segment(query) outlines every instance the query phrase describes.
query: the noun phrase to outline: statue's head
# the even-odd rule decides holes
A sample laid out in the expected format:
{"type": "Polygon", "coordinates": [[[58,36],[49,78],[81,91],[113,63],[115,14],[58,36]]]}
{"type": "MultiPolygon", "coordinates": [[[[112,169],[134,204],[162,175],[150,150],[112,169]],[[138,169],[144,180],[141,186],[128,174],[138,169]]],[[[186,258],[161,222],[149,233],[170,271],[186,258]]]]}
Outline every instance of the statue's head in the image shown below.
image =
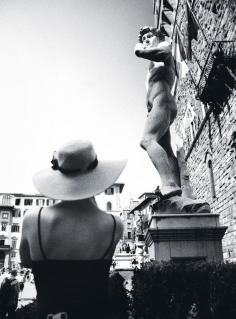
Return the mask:
{"type": "Polygon", "coordinates": [[[159,30],[155,28],[146,26],[142,28],[141,28],[139,36],[139,42],[142,43],[143,43],[143,45],[147,47],[151,46],[155,46],[159,43],[165,41],[165,37],[163,33],[159,30]]]}

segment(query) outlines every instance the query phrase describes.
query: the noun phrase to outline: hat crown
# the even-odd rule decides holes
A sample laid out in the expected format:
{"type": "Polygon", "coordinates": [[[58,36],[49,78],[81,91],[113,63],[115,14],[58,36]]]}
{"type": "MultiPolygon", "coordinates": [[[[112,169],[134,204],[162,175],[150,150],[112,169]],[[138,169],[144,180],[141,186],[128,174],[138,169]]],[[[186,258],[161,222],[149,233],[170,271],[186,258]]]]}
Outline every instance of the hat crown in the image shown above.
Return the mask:
{"type": "Polygon", "coordinates": [[[58,164],[60,168],[67,170],[79,170],[82,172],[86,171],[89,166],[96,160],[96,154],[92,144],[90,141],[82,140],[77,140],[70,142],[61,147],[55,154],[54,157],[58,160],[58,164]]]}

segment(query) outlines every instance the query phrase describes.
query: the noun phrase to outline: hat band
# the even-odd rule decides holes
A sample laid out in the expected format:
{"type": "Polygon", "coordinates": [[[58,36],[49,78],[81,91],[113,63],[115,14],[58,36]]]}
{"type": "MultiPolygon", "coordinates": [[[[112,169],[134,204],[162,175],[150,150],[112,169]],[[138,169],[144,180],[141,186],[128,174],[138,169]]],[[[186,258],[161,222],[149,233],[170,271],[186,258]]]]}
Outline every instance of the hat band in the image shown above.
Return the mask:
{"type": "Polygon", "coordinates": [[[93,169],[98,165],[98,161],[97,156],[94,161],[91,163],[90,164],[84,171],[80,169],[65,169],[59,166],[58,161],[57,159],[53,158],[51,161],[52,165],[52,169],[54,170],[58,170],[62,173],[65,174],[76,173],[80,173],[89,171],[93,169]]]}

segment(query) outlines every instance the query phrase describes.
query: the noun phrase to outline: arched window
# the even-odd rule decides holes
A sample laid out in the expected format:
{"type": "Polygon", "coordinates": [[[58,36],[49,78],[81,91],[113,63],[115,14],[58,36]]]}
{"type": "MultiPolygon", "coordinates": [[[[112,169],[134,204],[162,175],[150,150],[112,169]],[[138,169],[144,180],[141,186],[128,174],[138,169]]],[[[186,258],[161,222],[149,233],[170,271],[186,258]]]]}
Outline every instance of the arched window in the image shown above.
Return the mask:
{"type": "Polygon", "coordinates": [[[0,267],[2,268],[4,265],[5,255],[4,251],[0,251],[0,267]]]}
{"type": "Polygon", "coordinates": [[[212,161],[211,159],[209,160],[208,161],[209,174],[210,180],[211,190],[212,198],[215,198],[216,197],[215,186],[214,177],[212,165],[212,161]]]}
{"type": "Polygon", "coordinates": [[[27,206],[32,206],[33,204],[33,199],[27,198],[25,199],[24,200],[24,205],[27,206]]]}
{"type": "Polygon", "coordinates": [[[207,165],[208,169],[209,179],[211,190],[212,199],[213,198],[217,197],[216,196],[215,185],[213,169],[212,160],[212,156],[210,152],[208,151],[207,150],[205,157],[205,162],[207,165]]]}
{"type": "Polygon", "coordinates": [[[113,195],[114,193],[114,189],[115,188],[111,187],[107,189],[106,188],[105,193],[107,195],[113,195]]]}
{"type": "Polygon", "coordinates": [[[20,205],[21,199],[20,198],[16,198],[15,201],[15,205],[17,205],[15,206],[20,205]]]}
{"type": "Polygon", "coordinates": [[[12,212],[12,217],[21,217],[21,210],[19,209],[14,209],[12,212]]]}
{"type": "Polygon", "coordinates": [[[111,202],[107,202],[107,211],[111,211],[112,209],[112,203],[111,202]]]}
{"type": "Polygon", "coordinates": [[[16,237],[12,237],[12,246],[11,244],[12,248],[12,249],[16,249],[17,247],[17,238],[16,237]]]}

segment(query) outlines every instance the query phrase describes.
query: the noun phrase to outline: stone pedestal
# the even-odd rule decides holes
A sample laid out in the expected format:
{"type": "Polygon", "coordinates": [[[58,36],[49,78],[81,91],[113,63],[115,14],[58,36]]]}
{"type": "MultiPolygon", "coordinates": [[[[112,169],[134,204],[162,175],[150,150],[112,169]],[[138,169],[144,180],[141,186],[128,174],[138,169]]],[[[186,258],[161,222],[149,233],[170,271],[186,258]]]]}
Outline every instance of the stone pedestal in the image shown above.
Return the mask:
{"type": "Polygon", "coordinates": [[[150,259],[153,259],[158,261],[181,260],[191,260],[220,261],[223,259],[222,249],[222,245],[221,241],[223,237],[227,227],[223,227],[219,225],[219,215],[210,213],[172,214],[155,213],[151,218],[145,238],[145,242],[148,247],[150,259]]]}
{"type": "Polygon", "coordinates": [[[132,270],[133,268],[132,262],[135,257],[135,255],[128,253],[119,253],[115,254],[114,260],[116,263],[115,269],[118,270],[132,270]]]}

